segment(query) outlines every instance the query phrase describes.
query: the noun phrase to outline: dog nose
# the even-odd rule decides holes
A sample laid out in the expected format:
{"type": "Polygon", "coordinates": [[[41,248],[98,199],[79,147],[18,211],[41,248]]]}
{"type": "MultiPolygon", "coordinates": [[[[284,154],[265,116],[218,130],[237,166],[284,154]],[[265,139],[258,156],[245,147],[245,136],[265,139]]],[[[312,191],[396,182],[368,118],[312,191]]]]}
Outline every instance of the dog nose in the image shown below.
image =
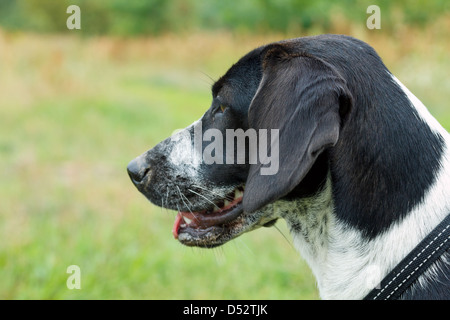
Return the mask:
{"type": "Polygon", "coordinates": [[[150,168],[149,166],[144,167],[138,162],[141,162],[136,160],[138,159],[134,159],[128,164],[127,169],[129,175],[131,179],[134,184],[138,184],[141,183],[144,178],[147,174],[149,172],[150,168]]]}

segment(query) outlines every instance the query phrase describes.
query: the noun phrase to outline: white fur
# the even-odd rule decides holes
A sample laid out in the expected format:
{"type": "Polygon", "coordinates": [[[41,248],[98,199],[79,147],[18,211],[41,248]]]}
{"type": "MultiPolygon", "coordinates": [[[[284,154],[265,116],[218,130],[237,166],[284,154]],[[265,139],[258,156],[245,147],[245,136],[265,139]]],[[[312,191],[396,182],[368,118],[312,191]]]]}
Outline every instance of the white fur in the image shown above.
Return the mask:
{"type": "Polygon", "coordinates": [[[407,96],[410,101],[419,114],[423,121],[425,121],[434,132],[438,133],[446,139],[446,141],[450,141],[448,139],[449,134],[435,118],[431,115],[429,111],[423,103],[405,86],[393,75],[391,73],[391,76],[394,82],[399,85],[404,92],[407,96]]]}
{"type": "Polygon", "coordinates": [[[170,136],[171,143],[167,145],[171,148],[168,159],[173,165],[172,167],[177,169],[181,175],[188,177],[195,180],[200,171],[199,168],[202,160],[201,155],[201,150],[194,149],[194,141],[192,141],[190,131],[194,130],[201,122],[201,120],[197,120],[185,129],[180,130],[176,130],[174,134],[170,136]]]}
{"type": "MultiPolygon", "coordinates": [[[[445,141],[444,154],[440,160],[441,167],[434,183],[425,194],[423,201],[419,204],[403,219],[394,224],[386,231],[371,241],[367,241],[362,237],[361,232],[342,223],[336,219],[333,213],[332,192],[332,183],[329,178],[323,191],[314,198],[300,200],[304,203],[289,204],[279,201],[278,206],[279,214],[284,217],[291,228],[295,224],[300,224],[303,230],[308,232],[292,232],[294,244],[297,249],[309,264],[317,280],[320,295],[324,299],[361,299],[373,289],[395,265],[399,263],[421,240],[442,221],[450,211],[450,138],[448,133],[431,115],[423,104],[404,86],[393,76],[394,81],[398,83],[409,99],[421,118],[426,122],[435,133],[441,135],[445,141]],[[302,213],[294,212],[293,207],[305,208],[302,213]],[[321,228],[324,232],[318,232],[321,228]]],[[[419,283],[425,283],[427,277],[433,277],[434,270],[430,269],[419,279],[419,283]]]]}

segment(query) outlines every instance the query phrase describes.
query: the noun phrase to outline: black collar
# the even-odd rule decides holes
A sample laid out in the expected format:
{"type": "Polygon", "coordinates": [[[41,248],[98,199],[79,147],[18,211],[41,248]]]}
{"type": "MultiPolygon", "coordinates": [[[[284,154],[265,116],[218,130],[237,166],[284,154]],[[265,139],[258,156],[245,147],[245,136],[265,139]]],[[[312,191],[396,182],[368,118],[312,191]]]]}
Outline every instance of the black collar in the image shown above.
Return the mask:
{"type": "Polygon", "coordinates": [[[367,300],[390,300],[398,299],[411,284],[415,282],[419,276],[425,272],[427,268],[435,262],[450,246],[450,213],[434,230],[389,273],[381,282],[379,286],[371,291],[364,299],[367,300]]]}

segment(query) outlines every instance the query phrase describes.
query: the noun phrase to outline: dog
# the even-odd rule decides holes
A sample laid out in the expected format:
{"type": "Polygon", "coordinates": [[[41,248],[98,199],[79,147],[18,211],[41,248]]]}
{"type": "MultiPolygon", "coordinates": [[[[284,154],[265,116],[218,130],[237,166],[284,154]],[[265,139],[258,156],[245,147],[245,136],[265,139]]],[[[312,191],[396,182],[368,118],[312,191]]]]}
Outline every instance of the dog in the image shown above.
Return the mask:
{"type": "MultiPolygon", "coordinates": [[[[173,236],[184,245],[210,248],[221,245],[245,233],[261,227],[270,227],[280,218],[286,220],[295,247],[307,262],[316,278],[320,296],[324,299],[361,299],[450,213],[450,136],[419,100],[389,71],[373,48],[364,42],[345,35],[321,35],[280,41],[257,48],[242,57],[212,87],[212,104],[201,119],[163,141],[128,164],[128,172],[134,185],[155,205],[178,211],[173,228],[173,236]]],[[[448,250],[411,286],[402,294],[401,299],[450,299],[450,254],[448,250]]]]}

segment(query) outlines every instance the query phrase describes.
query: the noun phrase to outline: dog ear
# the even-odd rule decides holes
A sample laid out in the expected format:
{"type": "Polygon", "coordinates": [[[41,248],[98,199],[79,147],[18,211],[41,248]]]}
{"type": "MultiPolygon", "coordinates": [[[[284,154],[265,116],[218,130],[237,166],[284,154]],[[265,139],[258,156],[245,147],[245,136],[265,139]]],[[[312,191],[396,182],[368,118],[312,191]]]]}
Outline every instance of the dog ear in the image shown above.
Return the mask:
{"type": "Polygon", "coordinates": [[[263,175],[261,169],[268,166],[260,162],[256,164],[251,164],[244,192],[243,207],[246,212],[252,212],[286,195],[298,185],[308,172],[319,155],[327,148],[333,146],[337,143],[342,119],[349,112],[352,102],[352,98],[345,81],[331,65],[317,58],[305,55],[289,53],[281,44],[268,49],[263,59],[263,75],[258,89],[249,107],[249,127],[257,130],[264,129],[270,132],[274,129],[278,129],[278,141],[273,139],[271,145],[267,146],[268,153],[279,153],[270,155],[272,161],[278,161],[278,170],[275,174],[263,175]]]}

